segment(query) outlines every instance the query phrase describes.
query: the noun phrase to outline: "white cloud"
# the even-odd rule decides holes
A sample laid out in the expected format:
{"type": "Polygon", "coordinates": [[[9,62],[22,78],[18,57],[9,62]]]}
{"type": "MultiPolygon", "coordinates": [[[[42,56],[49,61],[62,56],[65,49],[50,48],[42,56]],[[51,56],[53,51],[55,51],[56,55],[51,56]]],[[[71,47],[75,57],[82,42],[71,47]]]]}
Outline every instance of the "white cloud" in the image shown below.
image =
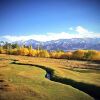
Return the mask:
{"type": "Polygon", "coordinates": [[[90,32],[86,29],[80,26],[77,26],[76,28],[76,32],[81,33],[88,33],[90,32]]]}
{"type": "Polygon", "coordinates": [[[68,33],[63,32],[59,33],[48,33],[44,35],[40,34],[42,35],[34,35],[20,36],[13,36],[7,35],[2,37],[10,41],[14,41],[23,40],[27,40],[32,39],[40,41],[48,41],[53,40],[62,39],[71,38],[72,36],[68,33]]]}
{"type": "Polygon", "coordinates": [[[32,39],[40,41],[47,41],[61,39],[76,38],[84,38],[88,37],[92,38],[95,37],[99,37],[100,39],[100,33],[97,33],[91,32],[81,26],[77,26],[75,29],[75,30],[72,31],[74,32],[78,32],[74,34],[64,32],[56,33],[50,33],[38,35],[38,34],[33,35],[19,36],[14,36],[8,35],[0,37],[4,39],[5,39],[11,42],[13,41],[26,40],[32,39]]]}
{"type": "Polygon", "coordinates": [[[100,33],[98,33],[92,32],[86,29],[81,26],[77,26],[75,30],[78,34],[77,35],[82,38],[88,38],[88,37],[92,38],[99,37],[100,39],[100,33]]]}

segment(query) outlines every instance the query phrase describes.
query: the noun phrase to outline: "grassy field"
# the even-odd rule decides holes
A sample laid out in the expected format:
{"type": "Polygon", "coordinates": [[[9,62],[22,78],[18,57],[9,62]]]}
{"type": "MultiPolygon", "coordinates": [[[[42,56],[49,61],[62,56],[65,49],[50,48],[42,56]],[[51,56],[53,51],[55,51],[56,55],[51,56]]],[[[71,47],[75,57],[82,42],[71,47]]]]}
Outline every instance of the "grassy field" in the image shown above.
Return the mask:
{"type": "Polygon", "coordinates": [[[66,60],[62,59],[58,59],[42,58],[37,58],[24,56],[20,56],[8,55],[0,54],[0,100],[93,100],[93,98],[92,97],[88,95],[89,93],[91,96],[92,95],[90,92],[91,90],[94,95],[95,93],[94,97],[99,99],[100,84],[100,64],[92,63],[94,62],[82,61],[66,60]],[[45,79],[46,71],[52,72],[52,79],[50,80],[46,78],[45,79]],[[85,90],[88,94],[84,92],[85,90]]]}

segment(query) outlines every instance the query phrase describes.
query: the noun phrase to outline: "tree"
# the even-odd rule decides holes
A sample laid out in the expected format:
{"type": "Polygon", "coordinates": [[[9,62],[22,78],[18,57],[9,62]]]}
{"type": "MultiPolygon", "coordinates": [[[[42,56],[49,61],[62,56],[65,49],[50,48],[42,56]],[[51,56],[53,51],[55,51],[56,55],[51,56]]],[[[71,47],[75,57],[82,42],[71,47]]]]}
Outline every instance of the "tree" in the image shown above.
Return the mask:
{"type": "Polygon", "coordinates": [[[11,45],[12,47],[12,49],[18,48],[19,47],[17,43],[11,45]]]}
{"type": "Polygon", "coordinates": [[[50,57],[49,52],[46,50],[40,50],[39,52],[38,50],[38,55],[36,56],[41,57],[50,57]]]}
{"type": "Polygon", "coordinates": [[[0,48],[0,54],[5,53],[5,51],[1,45],[0,48]]]}
{"type": "Polygon", "coordinates": [[[28,48],[24,48],[23,46],[18,49],[18,54],[21,55],[28,55],[29,53],[29,52],[28,48]]]}
{"type": "Polygon", "coordinates": [[[89,52],[85,53],[84,58],[88,60],[100,60],[100,51],[93,50],[89,50],[87,51],[89,52]]]}
{"type": "Polygon", "coordinates": [[[4,42],[2,41],[0,41],[0,53],[4,53],[3,50],[4,52],[3,47],[4,42]]]}
{"type": "Polygon", "coordinates": [[[100,60],[100,51],[98,51],[94,52],[95,53],[91,56],[91,60],[100,60]]]}
{"type": "Polygon", "coordinates": [[[0,41],[0,46],[3,46],[4,45],[4,41],[0,41]]]}
{"type": "Polygon", "coordinates": [[[52,58],[56,58],[57,51],[56,53],[56,51],[52,51],[51,53],[50,51],[50,57],[52,58]]]}
{"type": "Polygon", "coordinates": [[[33,49],[32,46],[29,46],[28,51],[29,49],[29,54],[27,55],[31,56],[35,56],[33,57],[37,56],[37,50],[33,49]]]}
{"type": "Polygon", "coordinates": [[[53,58],[61,58],[61,57],[64,53],[64,52],[60,50],[61,51],[56,51],[50,52],[50,57],[53,58]]]}
{"type": "Polygon", "coordinates": [[[71,59],[72,57],[72,52],[65,52],[65,53],[61,55],[61,58],[67,59],[71,59]]]}
{"type": "Polygon", "coordinates": [[[3,46],[4,49],[8,49],[11,48],[11,43],[5,42],[5,44],[3,46]]]}
{"type": "Polygon", "coordinates": [[[84,56],[87,51],[88,50],[76,50],[78,51],[74,51],[72,55],[73,58],[76,59],[84,59],[84,56]]]}

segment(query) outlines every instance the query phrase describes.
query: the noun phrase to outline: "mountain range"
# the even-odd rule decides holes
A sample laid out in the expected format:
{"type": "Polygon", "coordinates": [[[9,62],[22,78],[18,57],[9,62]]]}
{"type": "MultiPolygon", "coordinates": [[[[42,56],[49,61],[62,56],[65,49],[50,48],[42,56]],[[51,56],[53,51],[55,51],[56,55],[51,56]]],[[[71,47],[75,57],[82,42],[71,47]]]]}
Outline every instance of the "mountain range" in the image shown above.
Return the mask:
{"type": "Polygon", "coordinates": [[[35,49],[39,47],[44,49],[51,50],[62,50],[67,51],[71,50],[84,49],[89,49],[100,50],[100,38],[74,38],[70,39],[65,39],[53,40],[44,42],[38,41],[32,39],[25,41],[21,40],[21,41],[12,42],[15,43],[16,43],[21,46],[22,45],[28,46],[33,45],[31,46],[35,49]]]}

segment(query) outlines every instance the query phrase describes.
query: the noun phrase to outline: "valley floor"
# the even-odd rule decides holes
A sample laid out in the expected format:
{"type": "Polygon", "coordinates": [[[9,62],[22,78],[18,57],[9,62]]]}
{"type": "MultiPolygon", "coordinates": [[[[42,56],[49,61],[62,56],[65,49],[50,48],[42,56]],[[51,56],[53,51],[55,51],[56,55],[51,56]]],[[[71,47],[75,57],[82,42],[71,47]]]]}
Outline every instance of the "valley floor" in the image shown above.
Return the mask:
{"type": "Polygon", "coordinates": [[[70,60],[62,59],[39,58],[33,57],[24,56],[20,56],[10,55],[0,54],[0,100],[52,100],[92,100],[95,98],[99,100],[100,98],[99,94],[100,92],[100,64],[97,64],[93,62],[81,61],[70,60]],[[51,75],[51,80],[50,80],[45,77],[47,72],[49,72],[51,75]]]}

